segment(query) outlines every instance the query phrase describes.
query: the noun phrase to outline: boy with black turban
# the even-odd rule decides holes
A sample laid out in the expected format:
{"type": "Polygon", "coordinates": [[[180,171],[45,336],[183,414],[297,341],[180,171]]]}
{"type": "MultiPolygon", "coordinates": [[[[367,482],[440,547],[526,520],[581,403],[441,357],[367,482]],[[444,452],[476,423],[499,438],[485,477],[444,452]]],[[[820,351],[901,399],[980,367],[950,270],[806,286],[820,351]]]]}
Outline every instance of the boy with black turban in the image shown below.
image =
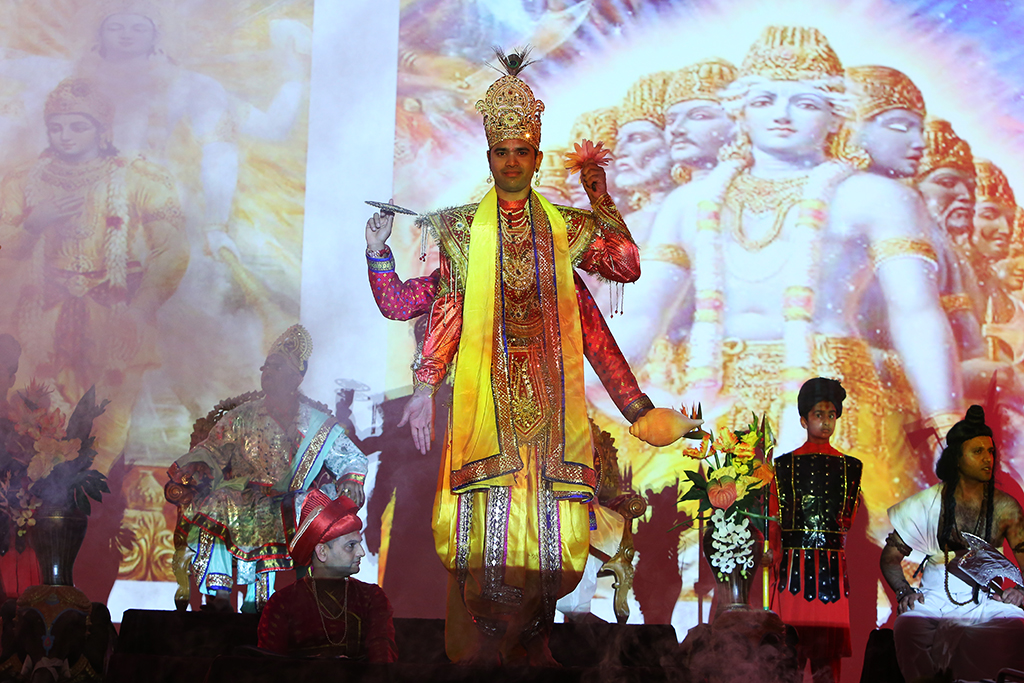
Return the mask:
{"type": "Polygon", "coordinates": [[[846,535],[851,527],[858,504],[862,464],[858,459],[841,453],[831,446],[830,440],[842,411],[846,392],[837,380],[818,377],[805,382],[800,389],[797,402],[802,425],[807,431],[807,440],[803,446],[776,459],[775,492],[778,506],[774,513],[779,522],[771,526],[772,556],[778,558],[776,611],[786,623],[795,627],[799,633],[798,664],[802,672],[809,659],[814,682],[839,681],[841,658],[852,655],[849,625],[849,585],[844,554],[846,535]]]}

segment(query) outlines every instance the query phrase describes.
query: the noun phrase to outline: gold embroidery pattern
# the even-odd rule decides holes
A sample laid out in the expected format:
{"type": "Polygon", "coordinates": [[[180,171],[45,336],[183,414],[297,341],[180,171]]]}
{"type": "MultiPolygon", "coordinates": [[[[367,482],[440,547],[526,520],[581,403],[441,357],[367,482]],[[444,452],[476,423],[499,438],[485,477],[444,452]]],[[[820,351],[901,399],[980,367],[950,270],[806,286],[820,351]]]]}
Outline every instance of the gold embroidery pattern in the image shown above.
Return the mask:
{"type": "Polygon", "coordinates": [[[305,480],[308,475],[330,432],[337,423],[334,418],[328,418],[321,426],[316,434],[312,439],[306,450],[302,455],[302,459],[294,477],[289,487],[292,492],[301,489],[305,480]]]}
{"type": "Polygon", "coordinates": [[[937,266],[938,261],[935,251],[931,244],[925,241],[902,238],[894,238],[879,241],[869,247],[869,255],[876,269],[883,263],[893,259],[906,257],[923,259],[937,266]]]}
{"type": "Polygon", "coordinates": [[[198,548],[190,568],[194,578],[200,579],[207,574],[212,554],[212,549],[214,541],[212,534],[200,529],[199,536],[198,548]]]}
{"type": "Polygon", "coordinates": [[[512,494],[510,487],[491,487],[487,492],[486,525],[484,555],[484,576],[481,594],[483,598],[497,603],[516,606],[522,602],[522,590],[506,584],[504,580],[505,564],[505,550],[508,539],[508,533],[512,494]]]}
{"type": "MultiPolygon", "coordinates": [[[[539,563],[542,586],[542,597],[546,614],[553,614],[558,596],[557,594],[561,583],[562,561],[561,545],[559,541],[560,519],[559,504],[547,483],[543,483],[538,490],[539,552],[539,563]]],[[[539,628],[543,624],[537,623],[535,628],[539,628]]]]}
{"type": "Polygon", "coordinates": [[[372,272],[383,273],[394,272],[396,268],[395,260],[392,254],[387,259],[382,261],[372,259],[368,257],[367,260],[368,269],[372,272]]]}

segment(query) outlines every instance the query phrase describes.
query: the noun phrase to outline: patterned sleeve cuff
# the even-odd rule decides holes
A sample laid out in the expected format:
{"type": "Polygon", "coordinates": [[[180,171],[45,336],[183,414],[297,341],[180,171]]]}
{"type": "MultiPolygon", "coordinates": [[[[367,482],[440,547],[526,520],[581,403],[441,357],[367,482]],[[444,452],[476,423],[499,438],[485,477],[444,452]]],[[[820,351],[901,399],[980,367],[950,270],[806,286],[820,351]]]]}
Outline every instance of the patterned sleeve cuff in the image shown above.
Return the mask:
{"type": "Polygon", "coordinates": [[[631,424],[634,423],[647,412],[655,407],[653,403],[647,395],[643,395],[626,406],[622,411],[624,416],[631,424]]]}
{"type": "Polygon", "coordinates": [[[367,250],[366,253],[367,262],[369,270],[373,272],[395,272],[395,262],[393,254],[387,244],[383,249],[378,251],[374,250],[367,250]]]}

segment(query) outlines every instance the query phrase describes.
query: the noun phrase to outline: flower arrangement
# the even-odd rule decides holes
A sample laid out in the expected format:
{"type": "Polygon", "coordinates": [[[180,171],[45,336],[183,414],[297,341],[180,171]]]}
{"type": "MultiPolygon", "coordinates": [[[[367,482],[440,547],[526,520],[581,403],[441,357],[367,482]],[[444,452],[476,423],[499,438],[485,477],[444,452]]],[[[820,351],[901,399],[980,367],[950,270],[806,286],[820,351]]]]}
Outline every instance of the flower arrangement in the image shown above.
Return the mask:
{"type": "Polygon", "coordinates": [[[96,405],[94,387],[87,390],[67,420],[60,408],[51,408],[50,388],[33,380],[26,389],[17,392],[7,403],[6,414],[0,414],[0,513],[11,523],[0,523],[0,555],[9,549],[12,531],[16,529],[15,546],[20,553],[25,547],[24,535],[36,522],[36,511],[43,506],[58,509],[77,509],[86,514],[91,512],[90,498],[100,502],[104,493],[109,493],[105,475],[91,468],[96,452],[93,448],[92,425],[96,417],[103,413],[109,400],[96,405]]]}
{"type": "Polygon", "coordinates": [[[753,421],[746,429],[725,432],[717,439],[706,431],[699,445],[682,449],[685,456],[702,461],[700,470],[685,472],[692,485],[679,501],[698,501],[698,516],[710,510],[711,535],[714,552],[708,559],[718,574],[727,575],[739,568],[744,578],[753,567],[751,519],[756,520],[763,526],[767,520],[767,495],[775,474],[771,461],[775,440],[770,425],[764,416],[760,422],[752,415],[753,421]]]}

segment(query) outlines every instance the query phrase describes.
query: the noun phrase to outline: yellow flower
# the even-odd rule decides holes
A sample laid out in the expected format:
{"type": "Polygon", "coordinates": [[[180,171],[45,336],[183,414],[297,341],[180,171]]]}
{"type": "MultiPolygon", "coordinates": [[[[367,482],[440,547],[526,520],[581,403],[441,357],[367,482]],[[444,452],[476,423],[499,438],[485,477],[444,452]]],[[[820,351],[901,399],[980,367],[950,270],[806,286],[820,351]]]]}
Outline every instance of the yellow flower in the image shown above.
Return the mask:
{"type": "Polygon", "coordinates": [[[733,448],[737,443],[737,440],[734,433],[730,431],[723,431],[714,444],[715,449],[721,452],[731,452],[733,448]]]}
{"type": "Polygon", "coordinates": [[[736,468],[732,465],[720,467],[709,474],[708,479],[709,481],[714,480],[719,480],[725,477],[735,479],[738,475],[736,468]]]}
{"type": "Polygon", "coordinates": [[[733,459],[733,466],[739,475],[744,475],[749,474],[750,470],[750,465],[748,460],[733,459]]]}
{"type": "Polygon", "coordinates": [[[82,443],[79,439],[59,440],[45,436],[35,442],[36,454],[29,463],[27,469],[27,475],[31,481],[35,482],[48,476],[56,465],[77,457],[82,443]]]}
{"type": "Polygon", "coordinates": [[[745,441],[741,441],[734,447],[733,452],[734,457],[743,460],[748,460],[754,457],[755,453],[754,446],[745,441]]]}
{"type": "Polygon", "coordinates": [[[756,445],[759,438],[759,434],[755,431],[751,431],[742,436],[742,442],[748,444],[752,447],[756,445]]]}
{"type": "Polygon", "coordinates": [[[704,437],[698,446],[688,447],[683,448],[682,453],[684,456],[692,459],[699,460],[704,459],[709,453],[708,449],[710,445],[710,440],[708,437],[704,437]]]}
{"type": "Polygon", "coordinates": [[[764,486],[764,482],[756,477],[745,475],[739,478],[742,484],[745,492],[756,490],[764,486]]]}

